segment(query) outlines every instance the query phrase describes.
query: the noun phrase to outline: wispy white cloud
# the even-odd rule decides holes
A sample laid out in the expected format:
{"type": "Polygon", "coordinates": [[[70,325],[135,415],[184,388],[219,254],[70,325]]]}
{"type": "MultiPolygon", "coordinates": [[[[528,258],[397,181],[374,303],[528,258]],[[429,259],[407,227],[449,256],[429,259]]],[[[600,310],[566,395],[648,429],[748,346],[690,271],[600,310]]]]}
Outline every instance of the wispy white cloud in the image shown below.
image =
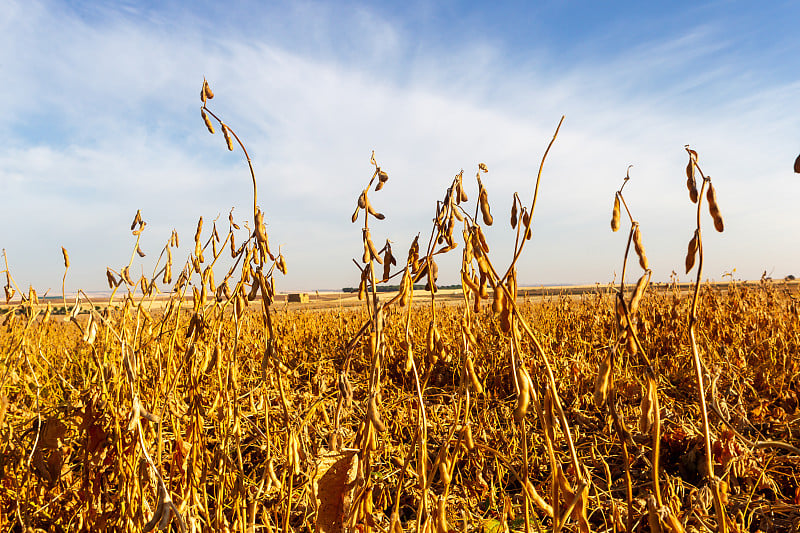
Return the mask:
{"type": "MultiPolygon", "coordinates": [[[[242,156],[228,153],[220,136],[209,137],[199,118],[199,81],[206,74],[218,96],[211,105],[244,138],[259,178],[259,202],[266,211],[272,242],[282,244],[291,269],[284,288],[334,288],[356,283],[351,258],[360,255],[359,230],[348,222],[358,193],[371,172],[369,157],[371,149],[392,178],[373,201],[388,217],[375,228],[375,238],[391,238],[401,251],[419,231],[428,232],[435,203],[452,177],[463,168],[470,184],[478,162],[487,162],[491,171],[486,180],[497,222],[490,232],[498,254],[510,256],[510,229],[506,226],[513,190],[529,199],[539,159],[562,112],[568,116],[546,165],[535,221],[535,238],[519,268],[522,283],[607,282],[620,266],[624,238],[608,231],[611,201],[629,163],[635,164],[626,193],[642,228],[656,279],[664,280],[682,264],[694,217],[682,179],[685,142],[700,150],[702,167],[714,177],[727,226],[725,235],[708,235],[706,272],[713,278],[736,267],[742,277],[756,277],[774,267],[776,276],[791,273],[800,256],[786,241],[787,230],[797,222],[791,193],[798,185],[790,172],[800,136],[800,120],[787,112],[800,94],[798,82],[761,85],[722,53],[734,44],[717,40],[720,30],[709,23],[691,27],[669,39],[644,43],[626,53],[553,69],[533,59],[526,63],[510,62],[496,43],[474,38],[455,52],[415,48],[413,33],[403,24],[366,7],[351,8],[343,19],[306,3],[285,14],[320,44],[337,42],[337,35],[357,31],[358,38],[343,37],[338,51],[316,54],[298,43],[240,37],[233,30],[211,35],[188,15],[166,22],[112,11],[100,25],[59,4],[12,3],[0,39],[0,67],[12,83],[0,84],[0,97],[8,106],[7,120],[0,127],[0,193],[7,199],[0,215],[3,242],[19,282],[53,287],[60,278],[59,247],[65,245],[73,257],[70,280],[74,287],[102,288],[104,266],[127,263],[132,240],[125,230],[137,208],[148,221],[144,249],[155,252],[174,226],[187,241],[200,214],[209,220],[235,206],[235,215],[247,219],[251,200],[249,177],[242,156]]],[[[442,263],[443,282],[456,281],[455,258],[442,263]]],[[[528,55],[535,59],[552,52],[533,48],[528,55]]]]}

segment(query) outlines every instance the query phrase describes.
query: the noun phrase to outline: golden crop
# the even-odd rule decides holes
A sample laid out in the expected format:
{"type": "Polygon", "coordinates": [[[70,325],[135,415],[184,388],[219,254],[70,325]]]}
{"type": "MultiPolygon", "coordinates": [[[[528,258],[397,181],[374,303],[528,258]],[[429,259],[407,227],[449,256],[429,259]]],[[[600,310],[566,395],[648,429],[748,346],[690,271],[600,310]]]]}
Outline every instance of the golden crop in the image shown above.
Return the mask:
{"type": "MultiPolygon", "coordinates": [[[[800,324],[795,286],[763,279],[760,284],[701,284],[703,253],[700,223],[704,188],[715,228],[724,229],[715,192],[688,147],[687,185],[698,212],[686,267],[698,269],[694,285],[652,284],[640,228],[622,194],[630,175],[615,194],[611,229],[619,230],[621,213],[631,222],[620,284],[574,294],[533,296],[518,286],[516,265],[530,237],[541,169],[529,207],[515,193],[510,220],[516,243],[511,261],[502,269],[479,224],[493,222],[479,164],[475,205],[469,206],[460,172],[436,205],[430,237],[414,240],[405,263],[399,264],[389,242],[378,250],[369,224],[383,221],[369,197],[389,183],[389,175],[372,156],[373,175],[359,195],[352,222],[363,221],[358,295],[362,306],[307,309],[276,306],[275,272],[288,270],[285,257],[271,253],[253,171],[253,228],[243,238],[231,212],[227,236],[198,222],[193,251],[171,285],[176,233],[171,234],[150,275],[134,279],[130,268],[146,223],[138,211],[131,228],[135,239],[129,264],[106,272],[112,296],[102,308],[82,293],[59,309],[18,288],[5,263],[7,305],[0,312],[0,525],[3,531],[320,531],[324,532],[581,531],[787,530],[800,524],[800,408],[800,324]],[[462,292],[453,300],[438,293],[436,254],[460,253],[462,292]],[[631,246],[643,271],[635,286],[624,282],[631,246]],[[378,297],[377,287],[394,279],[400,291],[378,297]],[[226,270],[216,264],[229,243],[233,266],[226,270]],[[424,278],[427,292],[413,291],[424,278]],[[159,298],[159,282],[170,295],[159,298]]],[[[238,145],[251,163],[238,136],[206,106],[214,94],[204,80],[201,113],[210,133],[217,120],[229,149],[238,145]]]]}

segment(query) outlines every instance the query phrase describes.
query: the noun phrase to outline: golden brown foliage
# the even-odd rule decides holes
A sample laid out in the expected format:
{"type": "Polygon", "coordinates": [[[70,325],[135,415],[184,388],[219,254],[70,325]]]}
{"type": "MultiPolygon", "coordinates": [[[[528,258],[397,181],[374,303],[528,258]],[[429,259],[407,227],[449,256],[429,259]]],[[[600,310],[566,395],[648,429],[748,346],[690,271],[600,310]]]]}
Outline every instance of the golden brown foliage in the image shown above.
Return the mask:
{"type": "Polygon", "coordinates": [[[358,196],[353,223],[364,210],[358,278],[361,307],[308,310],[277,306],[274,272],[287,273],[287,259],[271,252],[251,161],[237,134],[206,106],[215,96],[204,79],[201,115],[210,132],[217,121],[228,148],[241,147],[253,179],[253,229],[242,230],[229,214],[229,232],[204,234],[200,217],[192,252],[172,285],[172,249],[179,244],[173,231],[150,276],[133,277],[131,268],[146,223],[138,211],[130,228],[135,239],[129,264],[105,272],[112,296],[103,308],[83,293],[59,309],[38,302],[36,290],[20,291],[5,264],[6,298],[23,295],[0,311],[0,522],[13,531],[330,531],[446,533],[452,531],[620,531],[649,524],[652,530],[790,529],[800,520],[800,451],[796,426],[800,411],[800,324],[795,286],[764,281],[759,285],[699,285],[702,263],[699,216],[704,186],[715,227],[723,228],[715,196],[691,149],[686,182],[699,213],[691,262],[698,256],[698,281],[693,294],[677,284],[653,286],[640,230],[619,188],[616,194],[611,229],[619,228],[622,204],[631,223],[619,286],[531,299],[517,284],[517,261],[530,238],[541,171],[560,124],[542,159],[530,207],[514,197],[510,225],[516,231],[513,256],[503,271],[477,219],[492,224],[488,195],[479,176],[488,166],[478,164],[476,205],[469,207],[462,172],[455,176],[436,207],[430,239],[415,237],[404,264],[398,264],[389,241],[378,251],[369,222],[384,219],[368,197],[390,181],[372,155],[373,175],[358,196]],[[437,302],[438,256],[457,249],[461,252],[461,299],[448,305],[437,302]],[[632,292],[623,283],[631,243],[644,272],[632,292]],[[401,274],[400,292],[381,300],[376,287],[401,274]],[[708,374],[710,421],[706,420],[700,361],[708,374]],[[229,241],[233,265],[227,272],[217,264],[229,241]],[[425,278],[425,304],[415,302],[414,284],[425,278]],[[167,297],[158,300],[160,279],[167,297]],[[631,430],[624,420],[639,420],[631,430]]]}

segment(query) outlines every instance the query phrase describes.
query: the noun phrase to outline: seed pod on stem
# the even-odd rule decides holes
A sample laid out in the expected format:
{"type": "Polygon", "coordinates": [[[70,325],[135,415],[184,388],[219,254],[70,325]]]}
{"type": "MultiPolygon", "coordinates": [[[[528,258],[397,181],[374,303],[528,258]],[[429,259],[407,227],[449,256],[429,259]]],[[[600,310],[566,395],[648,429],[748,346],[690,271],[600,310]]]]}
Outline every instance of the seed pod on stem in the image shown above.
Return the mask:
{"type": "Polygon", "coordinates": [[[638,308],[638,306],[644,293],[647,284],[648,274],[644,273],[637,282],[630,301],[628,308],[631,315],[635,314],[638,308]]]}
{"type": "Polygon", "coordinates": [[[111,271],[111,270],[107,268],[106,274],[108,283],[110,289],[114,288],[118,283],[111,271]]]}
{"type": "Polygon", "coordinates": [[[275,258],[269,248],[268,236],[266,232],[263,212],[258,208],[255,213],[254,220],[256,239],[259,244],[259,250],[269,256],[270,260],[274,260],[275,258]]]}
{"type": "Polygon", "coordinates": [[[274,470],[274,460],[270,459],[267,465],[267,469],[269,477],[269,483],[274,487],[280,489],[282,485],[274,470]]]}
{"type": "Polygon", "coordinates": [[[480,290],[475,280],[466,272],[462,270],[461,275],[462,280],[462,284],[466,286],[469,290],[474,292],[480,290]]]}
{"type": "Polygon", "coordinates": [[[465,446],[469,452],[474,449],[475,445],[473,434],[471,429],[471,425],[467,424],[463,429],[462,436],[465,446]]]}
{"type": "Polygon", "coordinates": [[[693,268],[695,261],[696,254],[698,249],[698,244],[699,244],[697,231],[696,230],[693,236],[688,245],[687,252],[685,262],[686,272],[687,274],[693,268]]]}
{"type": "Polygon", "coordinates": [[[620,223],[620,206],[619,195],[615,194],[614,204],[612,212],[611,228],[613,232],[619,231],[620,223]]]}
{"type": "MultiPolygon", "coordinates": [[[[487,284],[488,276],[485,270],[481,269],[480,271],[479,288],[478,295],[479,293],[480,298],[484,299],[488,298],[488,293],[487,284]]],[[[480,267],[480,261],[479,264],[480,267]]]]}
{"type": "Polygon", "coordinates": [[[359,284],[358,291],[358,300],[364,300],[366,293],[367,285],[366,281],[362,276],[362,278],[359,284]]]}
{"type": "Polygon", "coordinates": [[[280,270],[282,274],[286,275],[287,273],[287,267],[285,259],[283,255],[279,253],[277,264],[278,271],[279,270],[280,270]]]}
{"type": "Polygon", "coordinates": [[[511,317],[511,307],[507,305],[503,307],[500,313],[500,327],[502,332],[507,333],[510,331],[511,327],[510,317],[511,317]]]}
{"type": "Polygon", "coordinates": [[[142,530],[146,533],[153,530],[158,525],[160,529],[167,529],[168,523],[162,528],[161,527],[161,523],[166,516],[168,521],[169,517],[169,509],[168,505],[165,505],[165,500],[169,501],[169,496],[166,490],[166,487],[163,482],[159,484],[156,505],[154,513],[151,519],[142,526],[142,530]]]}
{"type": "Polygon", "coordinates": [[[716,197],[716,193],[713,185],[709,180],[707,194],[707,199],[709,207],[709,211],[714,223],[714,227],[718,232],[722,232],[724,229],[724,222],[719,209],[716,197]]]}
{"type": "MultiPolygon", "coordinates": [[[[484,234],[479,226],[475,226],[475,230],[477,237],[480,249],[485,253],[483,254],[489,254],[490,250],[484,234]]],[[[474,242],[473,245],[474,247],[474,242]]]]}
{"type": "Polygon", "coordinates": [[[473,361],[468,354],[466,357],[466,368],[475,394],[481,395],[483,392],[483,388],[475,370],[473,361]]]}
{"type": "Polygon", "coordinates": [[[384,253],[383,262],[384,265],[382,281],[387,281],[390,276],[390,270],[391,266],[396,265],[396,259],[392,256],[391,246],[387,238],[387,241],[383,249],[384,253]]]}
{"type": "Polygon", "coordinates": [[[416,273],[419,267],[419,245],[418,241],[419,239],[419,235],[417,235],[411,245],[409,249],[408,256],[408,263],[411,264],[412,269],[412,273],[416,273]]]}
{"type": "Polygon", "coordinates": [[[374,394],[370,398],[368,405],[367,414],[370,421],[375,428],[379,433],[383,433],[386,429],[385,424],[381,421],[380,416],[374,394]]]}
{"type": "Polygon", "coordinates": [[[429,325],[428,332],[426,340],[427,340],[427,349],[429,354],[434,352],[435,348],[435,333],[436,327],[434,321],[431,321],[429,325]]]}
{"type": "Polygon", "coordinates": [[[413,367],[413,351],[410,344],[406,340],[402,340],[400,344],[401,349],[404,351],[405,355],[404,373],[407,373],[411,371],[413,367]]]}
{"type": "Polygon", "coordinates": [[[451,482],[452,478],[450,471],[450,466],[451,466],[449,458],[447,456],[447,452],[444,453],[445,457],[443,457],[439,464],[439,470],[441,479],[446,486],[451,482]]]}
{"type": "Polygon", "coordinates": [[[97,333],[97,323],[94,319],[94,315],[90,311],[89,321],[83,339],[87,344],[93,344],[97,333]]]}
{"type": "Polygon", "coordinates": [[[409,288],[410,282],[410,274],[408,268],[405,269],[402,280],[400,286],[400,291],[399,304],[401,307],[405,307],[409,301],[411,289],[409,288]]]}
{"type": "Polygon", "coordinates": [[[477,338],[474,334],[468,320],[466,316],[462,316],[460,321],[462,332],[468,343],[468,345],[474,349],[477,349],[479,345],[477,338]]]}
{"type": "Polygon", "coordinates": [[[484,223],[488,226],[491,226],[493,222],[493,218],[490,212],[490,207],[488,201],[488,194],[486,190],[482,188],[479,194],[479,201],[484,223]]]}
{"type": "Polygon", "coordinates": [[[532,230],[530,227],[530,215],[527,210],[527,208],[523,207],[521,217],[521,221],[524,227],[527,228],[525,236],[524,236],[526,240],[530,240],[532,235],[532,230]]]}
{"type": "Polygon", "coordinates": [[[646,271],[649,267],[649,263],[645,253],[645,250],[643,246],[641,240],[640,226],[637,223],[635,231],[634,229],[633,241],[635,248],[635,250],[639,258],[639,263],[641,268],[646,271]]]}
{"type": "Polygon", "coordinates": [[[505,294],[502,285],[498,284],[494,291],[494,296],[492,304],[492,308],[493,312],[497,314],[502,313],[505,307],[505,294]]]}
{"type": "Polygon", "coordinates": [[[516,423],[521,423],[527,413],[530,401],[530,390],[532,387],[532,382],[524,365],[518,364],[515,369],[518,389],[517,404],[513,413],[516,423]]]}
{"type": "MultiPolygon", "coordinates": [[[[254,301],[258,296],[258,292],[260,288],[260,284],[258,280],[253,280],[253,282],[247,296],[247,301],[254,301]]],[[[218,302],[224,301],[224,284],[220,284],[220,285],[215,292],[215,295],[218,302]]]]}
{"type": "Polygon", "coordinates": [[[63,257],[64,261],[64,267],[68,269],[70,265],[69,257],[67,251],[64,247],[61,247],[63,257]]]}
{"type": "Polygon", "coordinates": [[[214,134],[215,132],[214,128],[210,120],[205,112],[205,110],[201,109],[201,115],[204,122],[208,130],[211,134],[214,134]]]}
{"type": "Polygon", "coordinates": [[[371,203],[367,202],[367,210],[369,214],[373,215],[376,219],[380,220],[384,220],[385,216],[381,213],[377,212],[372,206],[371,203]]]}
{"type": "Polygon", "coordinates": [[[129,266],[127,266],[123,268],[121,272],[121,276],[127,284],[131,286],[135,285],[135,284],[130,276],[129,270],[129,266]]]}
{"type": "Polygon", "coordinates": [[[638,350],[634,335],[635,331],[633,324],[629,324],[627,329],[626,346],[626,353],[631,356],[635,355],[638,350]]]}
{"type": "Polygon", "coordinates": [[[134,230],[137,224],[142,224],[142,219],[140,210],[137,210],[136,214],[130,228],[132,232],[134,230]]]}
{"type": "Polygon", "coordinates": [[[696,165],[698,156],[696,151],[687,148],[687,151],[689,155],[689,161],[686,168],[687,182],[687,188],[690,194],[690,198],[693,203],[697,203],[698,199],[698,193],[696,185],[695,174],[696,165]]]}
{"type": "Polygon", "coordinates": [[[643,393],[642,399],[640,405],[641,412],[638,426],[640,431],[643,433],[648,433],[652,427],[655,420],[655,403],[657,391],[657,385],[655,381],[652,377],[648,376],[647,379],[646,389],[643,393]]]}
{"type": "Polygon", "coordinates": [[[518,219],[517,218],[517,203],[516,198],[514,198],[512,203],[511,218],[511,225],[512,229],[515,229],[517,224],[518,219]]]}
{"type": "Polygon", "coordinates": [[[452,205],[451,208],[452,215],[460,222],[464,222],[465,218],[459,209],[454,205],[452,205]]]}
{"type": "Polygon", "coordinates": [[[386,182],[388,181],[389,177],[387,173],[381,170],[378,170],[378,176],[379,180],[377,184],[376,183],[375,191],[377,191],[381,190],[386,182]]]}
{"type": "MultiPolygon", "coordinates": [[[[434,515],[435,529],[435,533],[447,533],[450,529],[449,525],[446,518],[445,500],[443,496],[440,495],[437,502],[436,514],[434,515]]],[[[427,533],[434,533],[432,530],[427,533]]]]}
{"type": "Polygon", "coordinates": [[[214,94],[210,88],[208,82],[204,79],[201,99],[204,103],[207,98],[209,100],[214,98],[214,94]]]}
{"type": "Polygon", "coordinates": [[[687,187],[689,191],[690,195],[690,199],[693,203],[697,203],[699,197],[696,185],[694,179],[688,179],[687,182],[687,187]]]}
{"type": "Polygon", "coordinates": [[[198,221],[195,234],[194,239],[196,243],[200,243],[200,239],[203,226],[203,217],[201,216],[198,221]]]}
{"type": "Polygon", "coordinates": [[[291,468],[294,475],[300,475],[300,466],[299,445],[296,436],[291,432],[287,444],[287,465],[291,468]]]}
{"type": "Polygon", "coordinates": [[[594,392],[594,400],[596,407],[601,408],[606,403],[611,383],[611,373],[612,369],[611,360],[611,353],[609,352],[603,359],[600,364],[598,370],[598,374],[596,380],[594,392]]]}
{"type": "Polygon", "coordinates": [[[233,151],[233,146],[232,139],[230,135],[229,131],[225,123],[221,124],[221,129],[223,133],[226,143],[227,147],[229,151],[233,151]]]}

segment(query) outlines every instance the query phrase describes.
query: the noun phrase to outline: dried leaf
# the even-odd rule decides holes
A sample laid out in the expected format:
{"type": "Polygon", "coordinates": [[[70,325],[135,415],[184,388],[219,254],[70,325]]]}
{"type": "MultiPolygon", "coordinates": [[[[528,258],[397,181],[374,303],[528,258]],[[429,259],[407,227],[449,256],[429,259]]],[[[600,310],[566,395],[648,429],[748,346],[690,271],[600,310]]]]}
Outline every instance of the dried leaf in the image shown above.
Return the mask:
{"type": "Polygon", "coordinates": [[[343,518],[349,515],[352,501],[358,467],[358,457],[355,451],[347,451],[339,453],[321,450],[320,456],[315,459],[315,470],[312,479],[312,486],[317,512],[315,522],[315,533],[339,533],[343,531],[343,518]]]}

